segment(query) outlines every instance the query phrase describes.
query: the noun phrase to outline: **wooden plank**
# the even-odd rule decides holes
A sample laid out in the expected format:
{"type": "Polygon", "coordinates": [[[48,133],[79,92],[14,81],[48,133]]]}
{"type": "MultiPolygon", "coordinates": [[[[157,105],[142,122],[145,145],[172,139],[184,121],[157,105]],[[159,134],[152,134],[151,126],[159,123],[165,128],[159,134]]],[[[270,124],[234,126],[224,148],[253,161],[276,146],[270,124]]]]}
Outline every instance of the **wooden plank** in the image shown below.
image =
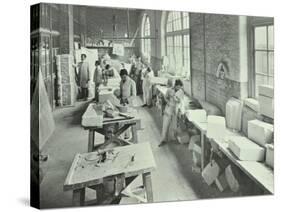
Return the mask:
{"type": "Polygon", "coordinates": [[[131,127],[132,131],[132,143],[136,143],[134,144],[138,143],[137,127],[136,125],[132,125],[131,127]]]}
{"type": "Polygon", "coordinates": [[[194,121],[192,122],[195,126],[196,127],[205,134],[207,131],[207,122],[200,122],[194,121]]]}
{"type": "Polygon", "coordinates": [[[152,184],[151,173],[149,172],[145,173],[142,174],[144,186],[146,191],[147,201],[147,202],[152,203],[153,201],[153,193],[152,184]]]}
{"type": "MultiPolygon", "coordinates": [[[[199,122],[195,120],[192,121],[192,122],[196,128],[200,130],[201,147],[202,152],[201,153],[201,170],[203,170],[205,166],[205,137],[207,130],[207,122],[199,122]]],[[[188,120],[188,117],[186,113],[186,117],[188,120]]]]}
{"type": "MultiPolygon", "coordinates": [[[[103,123],[103,127],[109,125],[117,123],[119,123],[117,124],[122,123],[123,125],[126,124],[135,124],[139,127],[137,128],[138,130],[141,129],[140,126],[140,121],[142,120],[135,118],[132,119],[124,119],[116,120],[105,122],[103,123]]],[[[101,127],[100,127],[84,126],[82,127],[86,130],[91,129],[101,129],[101,127]]]]}
{"type": "Polygon", "coordinates": [[[203,131],[201,129],[201,137],[200,135],[201,143],[201,169],[202,171],[205,167],[205,136],[203,131]]]}
{"type": "Polygon", "coordinates": [[[76,165],[79,160],[81,156],[80,154],[76,154],[74,158],[73,162],[68,172],[68,174],[65,180],[64,184],[66,185],[71,183],[72,176],[75,170],[76,165]]]}
{"type": "Polygon", "coordinates": [[[143,143],[112,148],[114,152],[118,153],[118,156],[113,160],[109,160],[104,163],[100,166],[96,166],[97,162],[94,157],[98,158],[98,153],[94,152],[81,154],[80,157],[75,157],[75,160],[73,161],[72,168],[68,175],[64,185],[64,189],[67,190],[75,189],[93,185],[99,184],[103,182],[103,178],[119,174],[125,173],[125,177],[133,176],[152,171],[156,168],[156,166],[151,148],[150,143],[146,142],[147,143],[143,143]],[[89,157],[94,159],[92,161],[88,161],[84,158],[89,158],[89,157]],[[131,161],[131,158],[134,154],[134,161],[131,161]]]}

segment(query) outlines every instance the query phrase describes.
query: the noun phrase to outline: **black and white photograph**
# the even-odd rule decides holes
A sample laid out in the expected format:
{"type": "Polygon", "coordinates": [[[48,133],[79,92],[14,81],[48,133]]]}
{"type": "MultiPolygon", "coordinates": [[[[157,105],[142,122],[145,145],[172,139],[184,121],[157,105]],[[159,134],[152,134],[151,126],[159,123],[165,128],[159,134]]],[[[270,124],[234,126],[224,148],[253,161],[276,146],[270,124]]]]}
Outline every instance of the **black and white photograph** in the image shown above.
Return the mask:
{"type": "Polygon", "coordinates": [[[50,3],[40,3],[30,6],[30,192],[30,203],[32,207],[43,209],[53,208],[139,204],[239,197],[274,195],[274,95],[274,46],[275,34],[274,17],[200,12],[190,12],[186,6],[181,10],[162,10],[126,7],[113,7],[93,5],[66,4],[50,3]]]}

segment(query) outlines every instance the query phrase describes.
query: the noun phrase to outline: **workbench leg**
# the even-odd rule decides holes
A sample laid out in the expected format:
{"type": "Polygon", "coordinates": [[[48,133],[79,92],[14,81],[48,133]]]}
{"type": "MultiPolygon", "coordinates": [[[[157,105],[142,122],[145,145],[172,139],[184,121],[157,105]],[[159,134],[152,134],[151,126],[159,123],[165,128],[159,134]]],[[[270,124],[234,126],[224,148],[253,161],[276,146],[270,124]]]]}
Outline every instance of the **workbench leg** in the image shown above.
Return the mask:
{"type": "Polygon", "coordinates": [[[137,127],[136,125],[132,125],[131,127],[132,131],[132,143],[136,143],[134,144],[138,143],[137,127]]]}
{"type": "Polygon", "coordinates": [[[201,132],[201,170],[202,172],[205,166],[205,147],[204,138],[204,134],[205,133],[201,132]]]}
{"type": "Polygon", "coordinates": [[[147,173],[142,174],[143,179],[143,183],[146,191],[147,202],[152,203],[153,201],[153,193],[152,184],[151,173],[149,172],[147,173]]]}
{"type": "Polygon", "coordinates": [[[84,206],[85,198],[85,188],[81,188],[83,189],[79,189],[73,190],[73,197],[72,202],[73,206],[84,206]]]}
{"type": "Polygon", "coordinates": [[[95,136],[95,131],[93,130],[89,130],[88,141],[88,152],[90,152],[94,151],[95,136]]]}
{"type": "Polygon", "coordinates": [[[95,186],[96,196],[97,204],[101,204],[103,200],[103,192],[104,194],[103,186],[104,185],[100,184],[95,186]]]}

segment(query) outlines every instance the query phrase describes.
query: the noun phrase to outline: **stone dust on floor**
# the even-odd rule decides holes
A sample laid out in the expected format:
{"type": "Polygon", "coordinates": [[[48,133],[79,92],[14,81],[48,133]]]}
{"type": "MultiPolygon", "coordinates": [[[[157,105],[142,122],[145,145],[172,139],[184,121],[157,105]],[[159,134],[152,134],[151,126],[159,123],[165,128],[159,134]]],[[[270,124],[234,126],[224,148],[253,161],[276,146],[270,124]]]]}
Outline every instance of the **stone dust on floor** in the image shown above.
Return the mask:
{"type": "MultiPolygon", "coordinates": [[[[157,168],[152,174],[152,182],[154,202],[190,200],[221,197],[236,196],[230,192],[219,192],[215,186],[208,186],[204,183],[200,174],[192,172],[192,157],[188,150],[186,145],[174,143],[170,143],[162,147],[158,147],[161,132],[162,118],[155,108],[138,108],[138,112],[141,118],[142,130],[138,131],[139,142],[150,142],[154,156],[157,168]]],[[[75,107],[63,108],[55,110],[54,113],[56,128],[53,134],[43,148],[42,153],[50,155],[48,161],[42,166],[45,172],[43,180],[40,186],[40,199],[42,208],[47,208],[72,207],[72,191],[63,192],[63,186],[66,176],[76,153],[83,153],[87,151],[88,132],[81,127],[81,117],[87,106],[87,102],[77,102],[75,107]]],[[[102,142],[104,137],[97,135],[96,140],[102,142]]]]}

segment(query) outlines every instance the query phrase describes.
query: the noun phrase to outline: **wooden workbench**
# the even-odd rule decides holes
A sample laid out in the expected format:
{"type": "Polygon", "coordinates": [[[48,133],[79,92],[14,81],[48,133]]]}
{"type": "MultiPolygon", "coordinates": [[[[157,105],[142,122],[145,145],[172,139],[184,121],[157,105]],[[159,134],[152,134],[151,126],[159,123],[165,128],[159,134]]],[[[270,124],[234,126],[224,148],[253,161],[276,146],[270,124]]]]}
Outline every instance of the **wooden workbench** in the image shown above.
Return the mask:
{"type": "MultiPolygon", "coordinates": [[[[123,140],[118,137],[128,129],[131,128],[132,132],[132,136],[131,143],[137,143],[138,141],[137,131],[140,130],[141,126],[141,121],[140,117],[135,116],[131,118],[126,118],[122,116],[118,116],[114,118],[104,118],[101,126],[95,126],[95,124],[88,123],[86,124],[82,123],[82,127],[86,130],[88,130],[88,152],[90,152],[94,151],[95,141],[95,132],[97,132],[103,135],[105,135],[105,128],[108,126],[116,124],[118,125],[118,128],[114,134],[115,135],[111,138],[112,142],[116,141],[120,143],[121,142],[123,142],[128,143],[128,142],[123,140]]],[[[89,103],[89,105],[85,112],[83,116],[86,114],[90,114],[93,109],[93,105],[89,103]]]]}
{"type": "MultiPolygon", "coordinates": [[[[226,131],[226,138],[224,139],[212,139],[215,144],[218,145],[220,151],[228,158],[242,171],[248,176],[263,189],[263,190],[272,194],[274,193],[274,175],[273,170],[265,165],[264,163],[252,161],[241,161],[230,151],[228,147],[228,143],[229,137],[235,137],[244,136],[237,132],[234,132],[227,128],[226,131]]],[[[199,129],[201,133],[201,169],[203,170],[205,167],[205,140],[207,129],[207,122],[202,122],[192,121],[195,127],[199,129]]]]}
{"type": "Polygon", "coordinates": [[[85,204],[85,191],[86,187],[97,188],[97,202],[102,203],[102,199],[98,199],[102,196],[102,191],[101,186],[106,178],[120,175],[124,175],[125,178],[142,175],[144,187],[145,187],[147,200],[149,202],[153,202],[153,196],[151,176],[151,172],[156,169],[156,165],[150,144],[148,141],[145,143],[136,144],[113,148],[111,149],[116,157],[109,159],[97,166],[99,158],[98,152],[94,152],[81,154],[77,154],[74,159],[64,183],[64,191],[73,190],[73,205],[80,206],[85,204]],[[133,154],[134,156],[134,161],[130,161],[133,154]]]}
{"type": "MultiPolygon", "coordinates": [[[[192,121],[193,125],[200,131],[201,150],[201,170],[203,170],[205,166],[205,138],[207,130],[207,122],[204,122],[192,121]]],[[[186,118],[188,119],[188,117],[186,114],[186,118]]]]}
{"type": "Polygon", "coordinates": [[[265,165],[265,163],[253,161],[242,161],[237,158],[231,151],[228,147],[229,141],[228,141],[230,137],[236,137],[243,136],[238,133],[233,132],[228,129],[227,130],[227,138],[225,139],[213,139],[214,142],[218,145],[220,150],[241,170],[263,189],[265,191],[271,194],[275,193],[274,192],[274,174],[273,170],[265,165]]]}

